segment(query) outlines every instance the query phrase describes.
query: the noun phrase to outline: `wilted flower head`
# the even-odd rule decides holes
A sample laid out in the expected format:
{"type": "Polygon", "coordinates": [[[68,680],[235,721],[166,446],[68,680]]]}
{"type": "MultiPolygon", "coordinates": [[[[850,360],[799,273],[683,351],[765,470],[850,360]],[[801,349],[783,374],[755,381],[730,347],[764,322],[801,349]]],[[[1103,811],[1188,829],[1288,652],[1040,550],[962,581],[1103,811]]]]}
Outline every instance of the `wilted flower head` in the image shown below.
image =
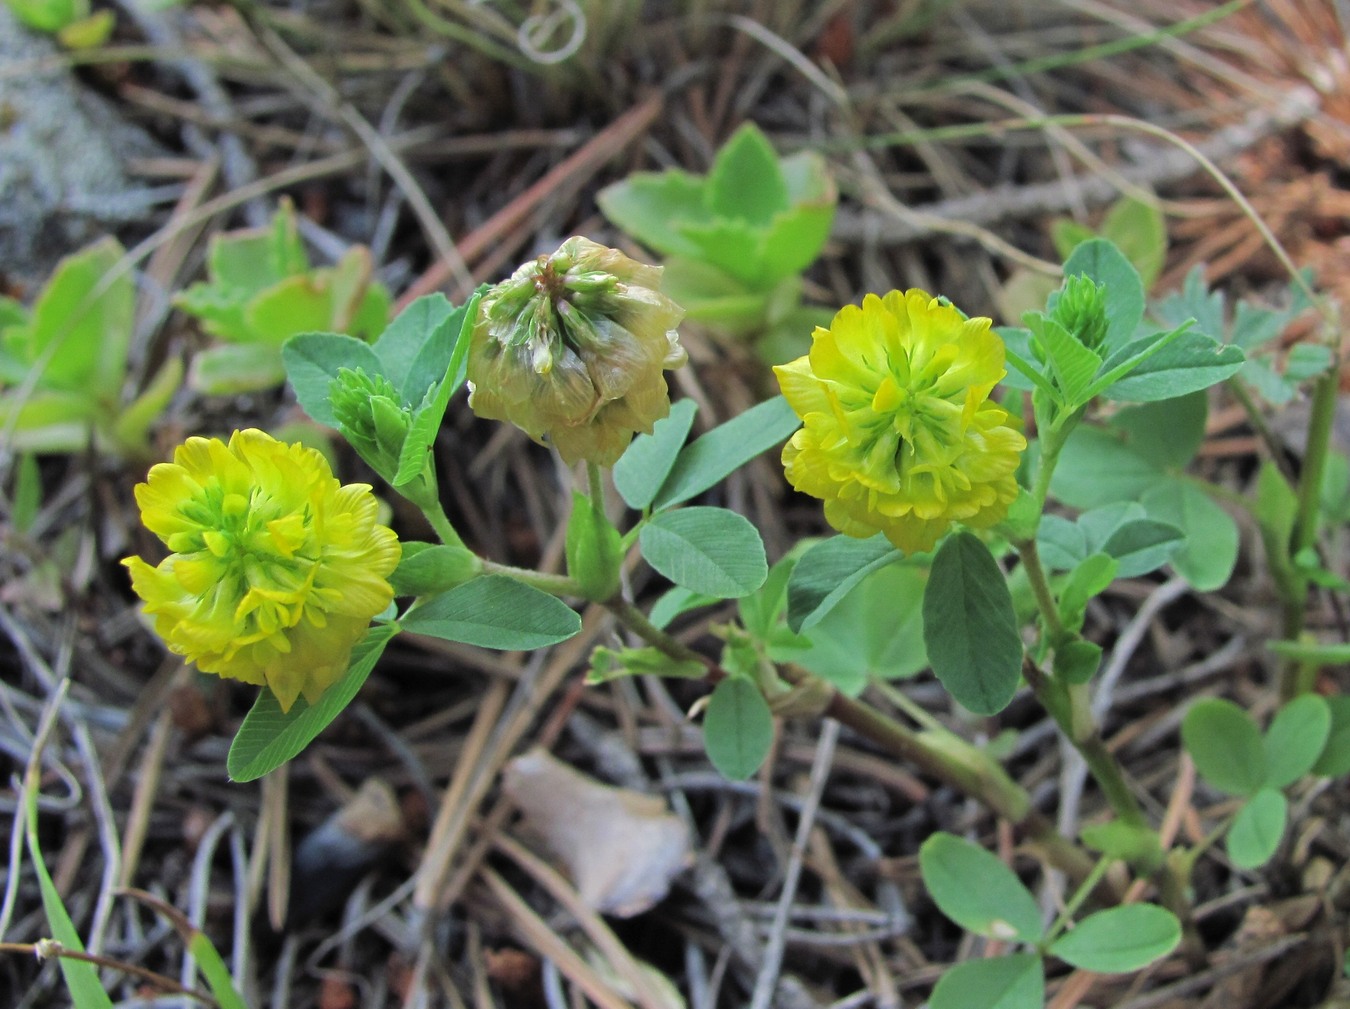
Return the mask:
{"type": "Polygon", "coordinates": [[[568,464],[583,460],[609,466],[618,459],[636,432],[650,433],[653,424],[669,412],[668,390],[663,372],[686,362],[675,329],[684,311],[658,291],[662,269],[637,262],[619,252],[575,236],[553,253],[529,262],[483,296],[466,363],[471,407],[481,417],[510,421],[541,443],[547,435],[568,464]]]}
{"type": "Polygon", "coordinates": [[[982,528],[999,522],[1018,493],[1014,475],[1026,439],[1010,425],[1008,412],[987,398],[1004,373],[1005,347],[984,318],[964,319],[953,307],[919,290],[866,296],[861,307],[846,306],[834,318],[829,329],[816,328],[809,354],[775,369],[785,398],[804,423],[784,447],[783,460],[787,477],[796,489],[824,500],[825,518],[837,530],[860,539],[882,531],[891,543],[910,554],[930,549],[954,521],[982,528]]]}
{"type": "Polygon", "coordinates": [[[298,444],[287,445],[258,430],[236,431],[228,443],[194,436],[176,450],[173,462],[155,465],[134,492],[145,523],[173,552],[155,568],[137,556],[125,559],[134,587],[170,650],[197,664],[202,671],[269,687],[287,712],[299,694],[312,704],[346,670],[351,649],[367,630],[371,617],[385,609],[394,595],[387,578],[400,560],[401,547],[393,531],[376,523],[377,503],[368,484],[339,485],[321,453],[298,444]]]}

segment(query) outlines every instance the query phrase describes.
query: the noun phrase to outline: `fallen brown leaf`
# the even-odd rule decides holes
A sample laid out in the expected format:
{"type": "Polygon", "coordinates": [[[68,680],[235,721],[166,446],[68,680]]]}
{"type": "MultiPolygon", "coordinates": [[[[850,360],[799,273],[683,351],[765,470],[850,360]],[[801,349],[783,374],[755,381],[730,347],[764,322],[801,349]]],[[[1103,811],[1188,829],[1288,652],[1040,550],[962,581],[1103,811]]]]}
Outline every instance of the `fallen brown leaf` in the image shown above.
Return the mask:
{"type": "Polygon", "coordinates": [[[669,811],[663,799],[632,790],[612,787],[585,776],[538,747],[508,763],[504,773],[504,790],[522,811],[527,831],[562,865],[576,885],[579,895],[592,909],[625,918],[641,913],[663,899],[673,878],[691,861],[689,835],[682,821],[669,811]]]}

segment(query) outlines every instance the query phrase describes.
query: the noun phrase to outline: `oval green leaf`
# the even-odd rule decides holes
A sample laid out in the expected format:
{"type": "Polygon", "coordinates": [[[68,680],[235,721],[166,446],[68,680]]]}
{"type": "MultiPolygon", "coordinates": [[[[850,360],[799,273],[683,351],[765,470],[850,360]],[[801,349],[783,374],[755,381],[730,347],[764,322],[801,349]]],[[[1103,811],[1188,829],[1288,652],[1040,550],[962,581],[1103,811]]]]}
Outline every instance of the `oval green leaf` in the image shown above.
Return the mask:
{"type": "Polygon", "coordinates": [[[782,442],[800,426],[800,420],[781,395],[753,407],[705,434],[683,449],[653,502],[653,508],[660,510],[689,499],[713,486],[757,455],[782,442]]]}
{"type": "Polygon", "coordinates": [[[812,627],[806,638],[771,643],[769,655],[777,661],[790,661],[832,683],[848,696],[857,696],[872,679],[896,679],[914,675],[928,665],[922,633],[922,602],[927,575],[923,569],[908,565],[888,563],[858,583],[828,615],[812,627]]]}
{"type": "Polygon", "coordinates": [[[1305,694],[1290,701],[1277,712],[1264,737],[1266,772],[1265,785],[1270,788],[1281,789],[1291,784],[1312,770],[1322,753],[1330,734],[1332,722],[1331,710],[1326,700],[1316,694],[1305,694]]]}
{"type": "Polygon", "coordinates": [[[1011,955],[966,961],[956,964],[945,971],[934,988],[928,1003],[930,1009],[1044,1009],[1044,973],[1041,958],[1033,953],[1018,953],[1011,955]]]}
{"type": "Polygon", "coordinates": [[[353,648],[347,672],[322,694],[318,702],[311,707],[302,696],[297,698],[288,712],[283,712],[275,696],[270,690],[264,689],[246,716],[231,745],[227,758],[227,772],[232,780],[242,782],[254,780],[277,768],[298,754],[345,709],[365,682],[388,642],[400,630],[396,624],[380,624],[372,627],[353,648]]]}
{"type": "Polygon", "coordinates": [[[925,886],[942,913],[964,929],[989,938],[1037,943],[1043,936],[1041,915],[1033,896],[1009,867],[985,849],[950,833],[938,832],[929,837],[920,848],[919,863],[925,886]]]}
{"type": "Polygon", "coordinates": [[[735,780],[747,778],[758,770],[768,753],[773,740],[773,716],[759,689],[748,680],[737,677],[723,680],[714,690],[709,699],[703,722],[705,749],[715,768],[727,778],[735,780]]]}
{"type": "Polygon", "coordinates": [[[1012,600],[1003,572],[982,541],[970,533],[960,532],[948,538],[935,556],[923,603],[924,639],[934,673],[957,701],[976,714],[991,715],[1003,709],[1011,699],[1019,682],[1023,650],[1012,600]]]}
{"type": "Polygon", "coordinates": [[[298,334],[282,345],[281,355],[287,378],[294,390],[301,406],[312,419],[329,427],[337,427],[330,400],[330,386],[341,368],[360,369],[370,376],[381,374],[382,362],[369,345],[358,339],[342,334],[315,332],[298,334]]]}
{"type": "Polygon", "coordinates": [[[767,225],[774,215],[789,207],[788,191],[777,154],[769,140],[755,124],[746,121],[717,152],[706,182],[706,204],[716,215],[749,222],[759,226],[767,225]]]}
{"type": "Polygon", "coordinates": [[[390,582],[398,596],[417,596],[443,592],[476,576],[481,570],[481,560],[471,551],[464,547],[413,542],[404,542],[401,560],[390,578],[390,582]]]}
{"type": "Polygon", "coordinates": [[[833,537],[811,546],[801,557],[793,569],[788,582],[788,626],[795,632],[801,632],[818,622],[866,576],[904,555],[879,534],[867,539],[858,539],[842,535],[833,537]]]}
{"type": "Polygon", "coordinates": [[[683,399],[672,404],[668,415],[655,423],[651,434],[641,434],[634,438],[612,469],[613,484],[630,508],[641,511],[651,504],[670,472],[691,428],[698,407],[692,399],[683,399]]]}
{"type": "Polygon", "coordinates": [[[1137,577],[1161,567],[1185,542],[1183,531],[1172,525],[1146,518],[1124,522],[1098,549],[1119,561],[1117,577],[1137,577]]]}
{"type": "Polygon", "coordinates": [[[413,412],[412,420],[401,451],[394,486],[400,487],[418,477],[425,467],[427,457],[438,433],[450,399],[464,381],[470,336],[482,291],[473,294],[464,306],[454,309],[428,338],[404,379],[404,399],[413,412]],[[420,398],[409,398],[407,390],[416,390],[422,382],[428,383],[420,398]]]}
{"type": "Polygon", "coordinates": [[[381,333],[371,347],[381,363],[381,372],[401,395],[403,405],[414,406],[419,404],[430,386],[444,378],[454,344],[459,334],[459,319],[449,327],[445,326],[456,308],[442,293],[434,293],[416,299],[400,312],[381,333]],[[428,346],[436,348],[442,358],[437,369],[420,369],[414,375],[414,364],[428,346]],[[448,337],[450,350],[442,349],[448,337]]]}
{"type": "Polygon", "coordinates": [[[1234,795],[1253,795],[1264,785],[1267,775],[1264,745],[1260,733],[1250,716],[1235,704],[1225,699],[1210,698],[1198,701],[1191,706],[1182,723],[1182,739],[1200,774],[1214,787],[1234,795]]]}
{"type": "Polygon", "coordinates": [[[1169,559],[1172,566],[1197,591],[1214,591],[1227,583],[1236,565],[1239,542],[1237,526],[1231,516],[1199,488],[1180,479],[1173,478],[1158,484],[1143,495],[1141,501],[1151,518],[1179,528],[1184,534],[1184,541],[1169,559]]]}
{"type": "Polygon", "coordinates": [[[1074,569],[1088,554],[1087,540],[1082,525],[1055,513],[1042,516],[1036,535],[1037,543],[1042,562],[1052,571],[1066,571],[1074,569]]]}
{"type": "Polygon", "coordinates": [[[652,625],[663,631],[676,617],[692,610],[722,603],[722,598],[698,594],[675,584],[652,604],[648,617],[652,625]]]}
{"type": "Polygon", "coordinates": [[[418,355],[428,343],[439,342],[439,329],[456,309],[442,293],[424,295],[411,303],[392,320],[371,346],[381,366],[381,372],[400,393],[406,404],[419,403],[432,382],[444,379],[446,361],[441,362],[440,374],[421,377],[414,390],[408,387],[408,376],[418,355]]]}
{"type": "Polygon", "coordinates": [[[1137,970],[1171,953],[1181,941],[1181,927],[1175,915],[1163,908],[1148,904],[1130,904],[1098,912],[1087,917],[1051,945],[1049,952],[1075,967],[1100,973],[1124,973],[1137,970]]]}
{"type": "Polygon", "coordinates": [[[1146,458],[1125,444],[1120,435],[1084,424],[1075,429],[1066,442],[1051,481],[1051,493],[1057,499],[1076,508],[1088,509],[1124,501],[1133,501],[1150,488],[1166,478],[1166,474],[1146,458]]]}
{"type": "MultiPolygon", "coordinates": [[[[1149,355],[1123,377],[1105,388],[1101,395],[1116,401],[1151,402],[1169,399],[1208,388],[1236,374],[1244,365],[1245,357],[1241,349],[1232,345],[1225,345],[1202,333],[1191,331],[1180,334],[1164,347],[1149,355]]],[[[1126,359],[1132,352],[1147,350],[1147,339],[1125,346],[1119,356],[1126,359]]],[[[1114,357],[1105,364],[1108,371],[1116,361],[1114,357]]]]}
{"type": "Polygon", "coordinates": [[[1322,753],[1312,769],[1312,773],[1333,778],[1350,772],[1350,696],[1338,695],[1326,699],[1331,715],[1330,730],[1322,753]]]}
{"type": "Polygon", "coordinates": [[[571,637],[581,630],[581,621],[576,612],[551,595],[504,575],[488,575],[477,578],[432,598],[403,617],[400,622],[404,630],[448,640],[501,650],[530,650],[554,644],[571,637]]]}
{"type": "Polygon", "coordinates": [[[1208,396],[1203,392],[1197,392],[1182,397],[1124,408],[1110,419],[1110,427],[1124,434],[1131,449],[1150,461],[1160,469],[1183,468],[1192,460],[1203,442],[1208,414],[1208,396]]]}
{"type": "Polygon", "coordinates": [[[1267,862],[1275,853],[1283,837],[1287,822],[1288,804],[1282,792],[1267,788],[1259,791],[1240,809],[1229,828],[1226,843],[1229,856],[1235,865],[1243,869],[1255,869],[1267,862]]]}
{"type": "Polygon", "coordinates": [[[726,509],[707,507],[692,507],[657,515],[642,528],[639,538],[643,555],[652,568],[676,584],[701,594],[724,598],[738,598],[754,591],[765,582],[768,568],[763,544],[755,527],[741,515],[726,509]]]}

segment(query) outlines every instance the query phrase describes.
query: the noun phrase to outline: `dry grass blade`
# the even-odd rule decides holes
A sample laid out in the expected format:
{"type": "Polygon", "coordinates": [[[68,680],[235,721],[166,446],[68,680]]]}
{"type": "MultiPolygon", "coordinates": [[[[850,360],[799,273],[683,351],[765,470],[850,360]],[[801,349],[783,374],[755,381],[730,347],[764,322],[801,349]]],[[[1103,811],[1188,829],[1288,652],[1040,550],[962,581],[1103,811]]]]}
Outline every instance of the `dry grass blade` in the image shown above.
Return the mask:
{"type": "Polygon", "coordinates": [[[569,914],[624,982],[641,1009],[671,1009],[669,1002],[660,991],[652,986],[650,977],[637,962],[600,916],[584,901],[572,885],[546,863],[508,835],[499,832],[494,841],[495,847],[510,858],[549,892],[569,914]]]}
{"type": "Polygon", "coordinates": [[[603,978],[563,941],[497,873],[489,869],[481,873],[488,892],[507,914],[514,928],[525,943],[539,955],[551,961],[593,1001],[602,1009],[635,1009],[630,1003],[613,992],[603,978]]]}
{"type": "MultiPolygon", "coordinates": [[[[528,215],[546,199],[555,199],[575,191],[598,167],[608,161],[651,126],[663,109],[663,100],[660,94],[653,94],[618,118],[552,169],[478,228],[463,238],[457,247],[457,256],[467,262],[476,261],[524,223],[528,215]]],[[[443,260],[434,264],[410,286],[398,302],[400,307],[443,286],[453,276],[449,263],[443,260]]],[[[471,282],[461,292],[461,297],[473,287],[471,282]]]]}

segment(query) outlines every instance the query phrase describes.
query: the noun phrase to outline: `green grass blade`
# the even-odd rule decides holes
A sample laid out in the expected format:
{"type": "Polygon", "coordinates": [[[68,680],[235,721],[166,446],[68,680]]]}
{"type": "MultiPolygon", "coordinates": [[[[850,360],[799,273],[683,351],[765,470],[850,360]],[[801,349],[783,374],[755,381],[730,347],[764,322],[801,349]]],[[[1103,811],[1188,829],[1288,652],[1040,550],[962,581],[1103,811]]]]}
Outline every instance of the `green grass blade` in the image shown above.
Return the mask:
{"type": "MultiPolygon", "coordinates": [[[[45,914],[54,939],[68,950],[84,952],[84,945],[45,866],[37,837],[37,781],[39,764],[35,759],[29,768],[25,783],[25,832],[29,853],[38,881],[45,914]]],[[[96,968],[90,963],[62,957],[58,963],[76,1009],[112,1009],[112,1002],[102,985],[96,968]]]]}
{"type": "Polygon", "coordinates": [[[229,969],[207,935],[199,930],[194,930],[188,942],[188,951],[195,958],[199,972],[206,981],[219,1006],[219,1009],[249,1009],[234,985],[234,980],[229,969]]]}

